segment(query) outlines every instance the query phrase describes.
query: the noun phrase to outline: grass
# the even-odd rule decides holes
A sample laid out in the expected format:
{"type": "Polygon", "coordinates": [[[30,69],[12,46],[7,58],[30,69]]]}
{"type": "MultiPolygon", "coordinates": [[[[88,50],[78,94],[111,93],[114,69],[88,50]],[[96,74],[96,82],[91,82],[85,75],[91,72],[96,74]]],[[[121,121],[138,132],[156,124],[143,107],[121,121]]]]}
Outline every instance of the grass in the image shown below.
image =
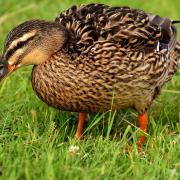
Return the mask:
{"type": "MultiPolygon", "coordinates": [[[[19,70],[6,79],[0,86],[0,179],[58,179],[133,179],[138,180],[145,179],[165,179],[176,180],[180,179],[180,86],[179,73],[172,80],[163,90],[161,94],[148,111],[149,119],[147,142],[142,152],[138,154],[136,144],[131,141],[135,142],[140,133],[135,123],[136,113],[131,110],[125,110],[103,114],[90,114],[86,127],[85,138],[82,142],[75,141],[73,137],[76,129],[77,121],[77,115],[52,109],[40,101],[35,95],[31,87],[31,79],[30,75],[32,67],[28,67],[19,70]],[[124,151],[125,147],[132,142],[132,150],[128,152],[124,151]],[[70,146],[78,146],[79,150],[72,152],[69,151],[70,146]]],[[[93,2],[89,0],[72,0],[66,1],[52,0],[7,0],[5,1],[0,1],[0,48],[2,51],[4,38],[10,30],[19,23],[29,19],[37,18],[46,19],[54,19],[58,13],[74,4],[86,3],[93,2]]],[[[157,0],[148,1],[144,0],[124,0],[118,1],[114,0],[104,1],[97,0],[96,2],[106,3],[112,5],[127,5],[132,7],[139,8],[178,20],[180,16],[179,10],[180,0],[167,1],[157,0]]]]}

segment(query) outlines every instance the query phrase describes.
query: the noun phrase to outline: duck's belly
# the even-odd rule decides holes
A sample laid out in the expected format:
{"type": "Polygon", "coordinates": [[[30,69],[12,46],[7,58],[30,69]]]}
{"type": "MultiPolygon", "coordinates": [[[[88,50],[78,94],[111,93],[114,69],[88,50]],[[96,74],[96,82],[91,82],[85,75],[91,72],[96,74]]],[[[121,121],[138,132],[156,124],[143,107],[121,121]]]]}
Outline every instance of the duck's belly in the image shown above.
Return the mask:
{"type": "Polygon", "coordinates": [[[38,76],[34,71],[32,75],[32,80],[33,88],[36,92],[40,99],[41,99],[46,103],[51,106],[59,109],[67,111],[82,112],[102,112],[107,111],[111,109],[120,109],[128,107],[132,107],[136,109],[140,112],[145,110],[152,100],[153,92],[152,88],[146,88],[142,89],[137,83],[132,83],[122,82],[121,80],[117,81],[117,80],[113,82],[113,80],[108,82],[102,78],[96,79],[90,77],[86,78],[77,75],[76,78],[71,78],[75,76],[70,74],[67,76],[59,76],[55,74],[47,73],[38,73],[38,76]]]}

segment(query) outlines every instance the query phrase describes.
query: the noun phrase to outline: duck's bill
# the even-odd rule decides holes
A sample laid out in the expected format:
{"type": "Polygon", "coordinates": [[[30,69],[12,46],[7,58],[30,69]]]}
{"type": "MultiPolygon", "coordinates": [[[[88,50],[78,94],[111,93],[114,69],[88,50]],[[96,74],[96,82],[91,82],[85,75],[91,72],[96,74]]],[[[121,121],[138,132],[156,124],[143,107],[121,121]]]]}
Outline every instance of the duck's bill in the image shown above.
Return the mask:
{"type": "Polygon", "coordinates": [[[0,81],[1,81],[8,76],[11,72],[15,71],[16,67],[17,66],[13,65],[7,64],[9,65],[0,64],[0,81]]]}
{"type": "Polygon", "coordinates": [[[8,73],[10,73],[16,70],[16,65],[12,65],[8,64],[8,73]]]}

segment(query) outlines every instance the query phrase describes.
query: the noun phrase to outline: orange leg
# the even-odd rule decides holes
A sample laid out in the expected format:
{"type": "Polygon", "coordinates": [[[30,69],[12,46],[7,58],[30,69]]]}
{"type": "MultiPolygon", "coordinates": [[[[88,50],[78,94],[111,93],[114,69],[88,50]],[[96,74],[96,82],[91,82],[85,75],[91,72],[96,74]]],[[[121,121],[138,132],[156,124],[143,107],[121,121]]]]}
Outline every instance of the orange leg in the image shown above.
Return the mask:
{"type": "Polygon", "coordinates": [[[75,138],[80,139],[82,139],[83,135],[83,130],[85,121],[87,114],[88,113],[83,112],[79,112],[78,115],[78,126],[76,131],[75,138]]]}
{"type": "MultiPolygon", "coordinates": [[[[147,115],[147,113],[145,113],[143,114],[138,116],[138,119],[139,127],[142,131],[146,133],[147,129],[148,120],[147,115]]],[[[143,145],[145,142],[145,135],[142,135],[140,138],[138,143],[139,145],[143,145]]]]}

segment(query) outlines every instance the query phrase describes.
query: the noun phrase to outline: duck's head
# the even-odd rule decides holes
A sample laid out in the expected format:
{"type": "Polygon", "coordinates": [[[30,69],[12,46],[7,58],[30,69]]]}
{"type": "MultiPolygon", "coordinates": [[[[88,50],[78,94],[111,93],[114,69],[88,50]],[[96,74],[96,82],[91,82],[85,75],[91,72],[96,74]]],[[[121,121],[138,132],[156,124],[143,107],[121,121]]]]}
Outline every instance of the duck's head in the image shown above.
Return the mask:
{"type": "Polygon", "coordinates": [[[14,28],[8,35],[5,41],[4,47],[4,51],[2,56],[0,56],[0,81],[10,73],[14,71],[18,68],[27,65],[37,65],[42,63],[48,59],[56,52],[60,50],[63,46],[67,38],[67,33],[64,27],[59,24],[61,23],[55,22],[50,22],[39,20],[31,20],[33,21],[28,21],[21,24],[14,28]]]}

